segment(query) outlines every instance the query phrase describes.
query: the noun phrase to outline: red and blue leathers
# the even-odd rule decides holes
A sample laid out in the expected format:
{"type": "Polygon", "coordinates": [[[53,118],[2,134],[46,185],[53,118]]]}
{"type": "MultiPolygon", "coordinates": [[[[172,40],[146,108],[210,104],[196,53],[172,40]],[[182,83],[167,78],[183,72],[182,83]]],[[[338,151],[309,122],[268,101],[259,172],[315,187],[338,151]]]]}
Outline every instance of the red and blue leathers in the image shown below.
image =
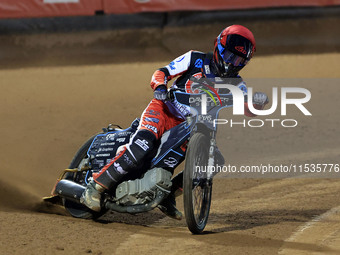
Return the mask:
{"type": "MultiPolygon", "coordinates": [[[[196,51],[190,51],[175,59],[166,66],[157,70],[153,75],[151,81],[151,86],[154,91],[159,85],[166,85],[173,78],[178,77],[171,87],[170,89],[174,88],[179,89],[188,93],[198,93],[190,79],[193,76],[199,79],[203,77],[210,78],[215,78],[217,74],[212,58],[212,54],[207,54],[196,51]]],[[[185,115],[189,113],[189,109],[182,106],[180,107],[174,103],[167,102],[167,108],[164,103],[160,103],[159,100],[154,99],[151,102],[143,113],[142,118],[141,128],[150,130],[159,138],[168,129],[178,124],[178,120],[184,120],[185,115]],[[154,117],[149,115],[154,112],[160,113],[160,120],[158,123],[154,123],[148,119],[154,117]],[[153,127],[153,129],[147,127],[153,127]]],[[[246,96],[247,89],[245,84],[239,75],[236,77],[230,77],[230,81],[236,86],[242,89],[242,90],[246,96]]],[[[247,104],[245,101],[245,115],[251,117],[255,116],[248,110],[247,104]]]]}

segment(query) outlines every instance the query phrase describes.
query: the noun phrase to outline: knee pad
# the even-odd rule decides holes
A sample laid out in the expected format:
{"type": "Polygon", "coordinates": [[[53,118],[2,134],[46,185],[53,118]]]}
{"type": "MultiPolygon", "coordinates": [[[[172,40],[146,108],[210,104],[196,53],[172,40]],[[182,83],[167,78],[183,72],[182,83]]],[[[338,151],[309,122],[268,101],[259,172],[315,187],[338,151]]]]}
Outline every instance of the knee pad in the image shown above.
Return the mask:
{"type": "Polygon", "coordinates": [[[127,146],[127,150],[131,157],[135,160],[138,165],[142,159],[145,158],[146,155],[152,151],[155,145],[156,141],[157,140],[155,135],[150,131],[142,129],[144,130],[142,130],[137,131],[137,132],[133,137],[129,144],[127,146]]]}
{"type": "Polygon", "coordinates": [[[109,164],[106,165],[95,178],[95,181],[108,189],[110,189],[123,178],[126,174],[135,169],[140,165],[147,154],[151,152],[154,147],[157,140],[155,135],[149,131],[145,130],[139,130],[133,137],[129,144],[125,145],[124,147],[109,164]]]}
{"type": "MultiPolygon", "coordinates": [[[[140,130],[133,136],[129,144],[125,145],[121,152],[117,154],[115,162],[120,165],[120,166],[123,171],[120,171],[122,173],[128,172],[132,169],[140,165],[145,156],[152,151],[155,145],[156,139],[155,135],[151,132],[147,130],[140,130]]],[[[118,171],[120,170],[117,168],[118,171]]]]}

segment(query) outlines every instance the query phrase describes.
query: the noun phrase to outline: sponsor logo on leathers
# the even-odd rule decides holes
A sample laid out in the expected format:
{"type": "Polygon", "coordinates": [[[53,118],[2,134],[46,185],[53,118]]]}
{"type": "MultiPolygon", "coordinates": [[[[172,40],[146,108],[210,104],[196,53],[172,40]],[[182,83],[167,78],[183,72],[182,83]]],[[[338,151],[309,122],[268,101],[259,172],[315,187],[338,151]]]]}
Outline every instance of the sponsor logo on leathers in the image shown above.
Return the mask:
{"type": "Polygon", "coordinates": [[[114,161],[114,166],[117,171],[122,174],[126,174],[127,172],[123,170],[123,169],[120,165],[119,163],[115,162],[114,161]]]}
{"type": "Polygon", "coordinates": [[[137,139],[135,142],[136,146],[137,145],[145,151],[147,151],[149,149],[148,142],[149,141],[137,139]]]}
{"type": "Polygon", "coordinates": [[[170,167],[175,167],[178,163],[177,159],[173,158],[174,157],[169,157],[169,158],[164,160],[164,163],[170,167]]]}
{"type": "Polygon", "coordinates": [[[146,128],[152,131],[157,134],[158,131],[157,128],[151,125],[147,124],[142,124],[141,126],[146,128]]]}
{"type": "Polygon", "coordinates": [[[124,157],[124,161],[130,166],[134,165],[130,158],[125,154],[122,156],[124,157]]]}

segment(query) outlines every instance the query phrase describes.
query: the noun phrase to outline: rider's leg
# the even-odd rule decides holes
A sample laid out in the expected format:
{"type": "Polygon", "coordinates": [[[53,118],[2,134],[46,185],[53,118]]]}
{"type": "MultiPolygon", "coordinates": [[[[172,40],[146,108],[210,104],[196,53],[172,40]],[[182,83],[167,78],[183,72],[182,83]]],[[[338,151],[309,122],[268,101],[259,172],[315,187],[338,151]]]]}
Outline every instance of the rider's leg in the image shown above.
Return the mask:
{"type": "Polygon", "coordinates": [[[94,175],[94,181],[108,190],[112,189],[126,174],[138,168],[144,158],[153,150],[156,140],[156,136],[151,132],[140,128],[132,138],[129,144],[125,145],[123,149],[119,154],[97,174],[94,175]]]}
{"type": "Polygon", "coordinates": [[[88,185],[82,197],[81,202],[91,209],[95,211],[100,211],[101,208],[100,203],[101,193],[106,190],[110,190],[128,173],[135,170],[146,155],[148,155],[152,150],[154,146],[156,140],[156,136],[148,130],[138,130],[136,134],[133,137],[129,144],[125,145],[122,151],[113,158],[110,163],[105,166],[99,173],[93,175],[93,179],[88,185]]]}
{"type": "Polygon", "coordinates": [[[182,195],[183,191],[183,171],[182,171],[177,174],[177,175],[172,178],[172,191],[170,192],[174,193],[175,197],[182,195]]]}
{"type": "Polygon", "coordinates": [[[166,199],[161,202],[158,207],[160,210],[168,216],[174,219],[181,220],[182,218],[182,214],[176,207],[176,197],[182,194],[183,188],[183,171],[179,172],[173,179],[172,177],[172,183],[171,192],[166,199]]]}
{"type": "MultiPolygon", "coordinates": [[[[123,177],[128,172],[136,170],[139,164],[143,159],[153,148],[155,143],[165,131],[182,122],[170,115],[165,104],[161,101],[153,99],[142,115],[141,122],[136,133],[131,139],[129,144],[125,146],[124,150],[117,154],[115,158],[101,170],[98,174],[94,174],[93,180],[88,185],[82,197],[81,202],[93,210],[98,212],[101,208],[100,203],[101,198],[101,194],[104,190],[108,190],[114,187],[123,177]]],[[[171,208],[171,214],[175,213],[182,215],[177,210],[173,203],[166,203],[162,206],[171,208]]],[[[172,216],[166,212],[165,212],[168,216],[172,216]]]]}
{"type": "Polygon", "coordinates": [[[125,145],[123,150],[116,155],[109,164],[108,164],[97,174],[93,174],[93,180],[90,181],[85,190],[81,198],[81,202],[92,210],[97,211],[101,211],[101,195],[105,190],[109,190],[115,186],[124,176],[125,174],[138,168],[138,166],[143,159],[153,148],[156,140],[161,136],[165,129],[165,105],[163,102],[156,100],[152,100],[143,113],[141,119],[137,132],[130,140],[129,144],[125,145]]]}

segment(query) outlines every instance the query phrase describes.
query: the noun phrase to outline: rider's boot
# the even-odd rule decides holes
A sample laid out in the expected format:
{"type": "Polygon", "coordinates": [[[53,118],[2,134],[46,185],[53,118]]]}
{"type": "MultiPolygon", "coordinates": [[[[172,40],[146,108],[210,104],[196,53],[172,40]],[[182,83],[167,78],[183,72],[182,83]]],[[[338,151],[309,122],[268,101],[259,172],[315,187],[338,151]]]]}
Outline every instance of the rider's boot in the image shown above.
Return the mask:
{"type": "Polygon", "coordinates": [[[170,193],[167,198],[162,201],[158,206],[159,209],[167,216],[177,220],[181,220],[183,216],[181,212],[176,208],[175,194],[174,193],[170,193]]]}
{"type": "MultiPolygon", "coordinates": [[[[181,220],[182,218],[182,214],[176,207],[176,203],[175,198],[183,194],[183,171],[180,171],[172,180],[172,187],[171,192],[168,197],[159,204],[158,207],[162,212],[168,216],[177,220],[181,220]]],[[[224,165],[225,161],[223,156],[219,150],[220,149],[216,148],[215,155],[215,160],[216,164],[220,165],[224,165]]]]}
{"type": "Polygon", "coordinates": [[[117,186],[117,185],[128,172],[135,170],[142,161],[145,156],[152,151],[156,138],[154,134],[147,130],[139,130],[133,137],[129,144],[125,145],[121,151],[114,157],[112,161],[108,164],[98,173],[93,174],[93,180],[89,182],[81,198],[81,202],[92,210],[96,211],[100,211],[101,207],[102,193],[106,190],[111,190],[117,186]]]}
{"type": "Polygon", "coordinates": [[[92,210],[95,211],[99,212],[101,209],[101,195],[105,190],[106,189],[102,186],[98,184],[92,179],[88,184],[85,190],[80,199],[80,202],[85,205],[92,210]]]}
{"type": "Polygon", "coordinates": [[[181,212],[176,208],[176,197],[182,194],[183,180],[183,171],[178,174],[172,179],[172,187],[171,192],[166,199],[163,200],[158,206],[159,209],[165,214],[169,217],[170,217],[177,220],[181,220],[183,216],[181,212]]]}

